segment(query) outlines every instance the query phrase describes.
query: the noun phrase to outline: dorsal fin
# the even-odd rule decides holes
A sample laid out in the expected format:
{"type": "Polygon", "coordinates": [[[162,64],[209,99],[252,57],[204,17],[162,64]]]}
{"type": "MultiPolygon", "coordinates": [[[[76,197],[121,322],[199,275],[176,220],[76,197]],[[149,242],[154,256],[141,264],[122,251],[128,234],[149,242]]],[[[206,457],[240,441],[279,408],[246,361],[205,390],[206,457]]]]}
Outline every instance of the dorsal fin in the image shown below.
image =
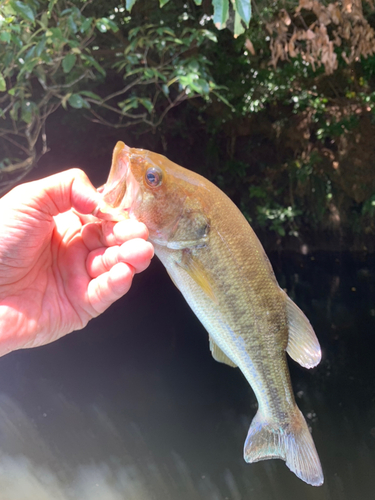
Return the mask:
{"type": "Polygon", "coordinates": [[[210,334],[209,336],[209,340],[210,348],[212,355],[215,360],[219,362],[224,363],[232,367],[237,367],[237,365],[231,361],[229,357],[219,348],[211,336],[210,334]]]}
{"type": "Polygon", "coordinates": [[[317,365],[321,359],[321,351],[319,343],[314,331],[309,321],[305,315],[293,301],[287,296],[286,304],[286,308],[289,331],[288,343],[286,350],[291,357],[301,365],[307,368],[311,368],[317,365]]]}

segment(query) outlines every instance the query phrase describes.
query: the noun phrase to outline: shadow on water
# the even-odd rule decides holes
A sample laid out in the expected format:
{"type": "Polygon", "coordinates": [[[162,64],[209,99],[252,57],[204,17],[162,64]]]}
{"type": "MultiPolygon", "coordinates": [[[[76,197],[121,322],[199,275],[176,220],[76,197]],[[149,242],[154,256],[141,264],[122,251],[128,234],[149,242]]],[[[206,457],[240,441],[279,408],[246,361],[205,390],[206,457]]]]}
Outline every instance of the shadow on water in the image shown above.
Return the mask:
{"type": "Polygon", "coordinates": [[[88,499],[93,500],[288,500],[292,498],[312,500],[371,500],[375,490],[375,263],[373,258],[362,261],[343,256],[283,256],[273,255],[272,261],[280,283],[307,314],[315,328],[323,348],[323,361],[312,371],[302,369],[293,362],[289,363],[297,401],[311,428],[325,474],[325,484],[319,489],[301,483],[278,459],[250,465],[243,462],[242,449],[247,430],[257,408],[253,393],[239,371],[215,362],[209,353],[207,335],[156,259],[149,271],[137,277],[129,294],[81,331],[43,348],[16,352],[0,359],[0,500],[88,499]]]}

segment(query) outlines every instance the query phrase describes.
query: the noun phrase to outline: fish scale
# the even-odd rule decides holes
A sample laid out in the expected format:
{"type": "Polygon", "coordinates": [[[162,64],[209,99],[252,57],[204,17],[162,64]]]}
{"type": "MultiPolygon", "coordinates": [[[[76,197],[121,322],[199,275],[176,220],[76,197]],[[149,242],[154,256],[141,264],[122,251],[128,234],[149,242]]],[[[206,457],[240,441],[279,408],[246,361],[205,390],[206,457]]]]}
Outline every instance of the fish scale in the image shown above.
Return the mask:
{"type": "Polygon", "coordinates": [[[98,207],[97,215],[109,219],[113,210],[113,221],[123,209],[129,216],[145,223],[149,230],[149,240],[153,243],[156,254],[164,265],[173,281],[208,332],[212,354],[216,360],[239,368],[253,389],[258,402],[258,410],[251,424],[244,446],[244,459],[251,462],[272,458],[281,458],[296,475],[307,483],[318,486],[323,483],[323,475],[318,455],[304,418],[295,402],[286,359],[286,352],[303,366],[310,368],[319,363],[321,356],[320,346],[311,325],[303,313],[278,285],[271,266],[261,244],[245,218],[231,200],[218,188],[203,177],[182,167],[155,153],[128,147],[120,141],[114,151],[109,179],[103,191],[103,207],[98,207]],[[104,210],[104,205],[110,206],[111,210],[104,210]]]}

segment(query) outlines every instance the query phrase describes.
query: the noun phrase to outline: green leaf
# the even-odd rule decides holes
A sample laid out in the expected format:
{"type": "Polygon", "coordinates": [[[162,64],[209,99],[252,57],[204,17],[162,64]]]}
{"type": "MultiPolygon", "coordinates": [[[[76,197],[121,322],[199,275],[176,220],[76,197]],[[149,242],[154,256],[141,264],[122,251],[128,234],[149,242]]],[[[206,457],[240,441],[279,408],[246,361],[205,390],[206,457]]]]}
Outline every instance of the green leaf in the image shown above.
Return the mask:
{"type": "Polygon", "coordinates": [[[197,60],[191,60],[191,61],[188,66],[190,70],[196,73],[198,73],[198,72],[200,68],[199,64],[197,60]]]}
{"type": "Polygon", "coordinates": [[[89,55],[82,55],[81,58],[87,61],[104,76],[106,75],[106,73],[105,71],[95,59],[95,58],[89,55]]]}
{"type": "Polygon", "coordinates": [[[95,24],[98,30],[102,33],[104,33],[108,31],[106,24],[100,19],[99,19],[97,20],[96,20],[95,24]]]}
{"type": "Polygon", "coordinates": [[[130,55],[126,56],[126,59],[129,63],[133,65],[138,64],[140,59],[140,55],[138,54],[128,54],[130,55]]]}
{"type": "Polygon", "coordinates": [[[99,95],[94,93],[90,91],[87,91],[83,90],[85,91],[80,91],[80,94],[86,96],[86,97],[90,97],[99,101],[102,101],[102,99],[99,95]]]}
{"type": "Polygon", "coordinates": [[[0,75],[0,92],[2,92],[6,91],[6,82],[1,72],[0,75]]]}
{"type": "Polygon", "coordinates": [[[116,33],[119,29],[115,22],[105,17],[96,20],[96,25],[99,30],[103,33],[104,33],[109,30],[111,30],[116,33]]]}
{"type": "Polygon", "coordinates": [[[65,56],[62,61],[62,65],[64,73],[69,73],[74,66],[76,62],[77,58],[76,55],[70,53],[65,56]]]}
{"type": "Polygon", "coordinates": [[[195,4],[197,5],[201,5],[202,4],[202,0],[194,0],[195,4]]]}
{"type": "Polygon", "coordinates": [[[43,65],[38,65],[34,72],[42,86],[44,87],[46,83],[46,75],[44,71],[43,70],[43,65]]]}
{"type": "Polygon", "coordinates": [[[126,9],[130,12],[136,0],[126,0],[126,9]]]}
{"type": "Polygon", "coordinates": [[[43,39],[36,45],[35,50],[35,55],[38,57],[40,57],[42,54],[44,50],[46,41],[44,40],[46,39],[43,39]]]}
{"type": "Polygon", "coordinates": [[[118,103],[118,105],[123,113],[126,113],[128,110],[137,108],[139,104],[138,98],[134,97],[130,97],[132,98],[127,99],[124,101],[118,103]]]}
{"type": "Polygon", "coordinates": [[[33,22],[35,21],[35,17],[33,9],[28,5],[18,0],[16,1],[11,1],[10,4],[14,11],[26,20],[33,22]]]}
{"type": "Polygon", "coordinates": [[[36,49],[36,46],[35,45],[31,47],[26,54],[24,58],[25,60],[26,61],[27,61],[33,57],[36,49]]]}
{"type": "Polygon", "coordinates": [[[51,28],[47,30],[45,34],[46,36],[52,38],[54,43],[57,41],[61,41],[65,40],[65,39],[62,32],[60,28],[51,28]]]}
{"type": "Polygon", "coordinates": [[[154,70],[155,76],[159,78],[161,81],[166,82],[167,82],[167,77],[163,74],[157,70],[155,68],[154,70]]]}
{"type": "Polygon", "coordinates": [[[155,77],[155,74],[153,69],[151,68],[145,68],[144,71],[144,75],[146,79],[151,79],[155,77]]]}
{"type": "Polygon", "coordinates": [[[149,99],[145,98],[140,98],[139,101],[147,110],[150,114],[152,112],[154,107],[152,103],[149,99]]]}
{"type": "Polygon", "coordinates": [[[214,9],[213,20],[215,24],[218,29],[222,29],[225,28],[226,21],[228,20],[229,12],[229,1],[227,0],[212,0],[213,7],[214,9]]]}
{"type": "Polygon", "coordinates": [[[50,17],[52,13],[53,8],[57,0],[50,0],[49,2],[47,12],[48,10],[48,17],[50,17]]]}
{"type": "Polygon", "coordinates": [[[48,14],[45,12],[44,12],[41,17],[40,22],[41,26],[45,29],[47,29],[48,25],[48,14]]]}
{"type": "Polygon", "coordinates": [[[144,72],[144,68],[142,67],[140,68],[136,68],[132,70],[128,71],[128,69],[126,72],[123,76],[124,80],[125,79],[135,74],[141,73],[144,72]]]}
{"type": "Polygon", "coordinates": [[[39,61],[35,58],[32,59],[25,62],[22,66],[17,76],[17,81],[22,81],[23,76],[32,72],[35,66],[37,66],[38,62],[39,61]]]}
{"type": "Polygon", "coordinates": [[[37,107],[35,103],[31,101],[23,101],[22,104],[21,114],[21,118],[24,122],[28,124],[32,122],[33,114],[37,114],[37,107]]]}
{"type": "Polygon", "coordinates": [[[234,36],[237,37],[243,33],[244,33],[245,29],[241,21],[241,18],[238,12],[236,10],[235,14],[234,29],[234,36]]]}
{"type": "Polygon", "coordinates": [[[159,0],[160,7],[162,7],[167,4],[169,0],[159,0]]]}
{"type": "Polygon", "coordinates": [[[71,32],[75,34],[78,30],[77,26],[74,20],[72,15],[70,15],[67,19],[67,24],[71,32]]]}
{"type": "Polygon", "coordinates": [[[3,31],[5,32],[0,33],[0,41],[9,43],[11,39],[11,35],[10,32],[3,31]]]}
{"type": "Polygon", "coordinates": [[[207,38],[212,41],[216,43],[218,41],[216,36],[212,31],[206,30],[202,30],[202,34],[207,38]]]}
{"type": "Polygon", "coordinates": [[[195,83],[195,86],[199,89],[199,93],[203,94],[207,94],[210,92],[210,88],[208,83],[206,80],[202,79],[198,79],[195,83]]]}
{"type": "Polygon", "coordinates": [[[65,95],[61,101],[62,106],[64,110],[67,110],[67,102],[71,95],[71,93],[69,93],[65,95]]]}
{"type": "Polygon", "coordinates": [[[87,17],[83,22],[80,27],[80,31],[81,33],[85,33],[90,29],[92,22],[93,18],[91,17],[87,17]]]}
{"type": "Polygon", "coordinates": [[[120,30],[119,29],[119,28],[115,22],[109,19],[106,19],[106,22],[109,28],[115,33],[120,30]]]}
{"type": "Polygon", "coordinates": [[[139,27],[134,28],[129,31],[129,35],[128,36],[129,40],[133,38],[138,34],[141,29],[141,26],[137,26],[139,27]]]}
{"type": "Polygon", "coordinates": [[[78,94],[71,94],[68,100],[69,104],[74,108],[78,109],[85,108],[87,109],[90,108],[90,107],[89,103],[78,94]]]}
{"type": "MultiPolygon", "coordinates": [[[[11,30],[18,34],[22,33],[21,32],[21,28],[20,24],[12,24],[14,25],[10,25],[11,30]]],[[[13,18],[10,19],[13,21],[13,18]]]]}
{"type": "Polygon", "coordinates": [[[18,119],[18,111],[20,107],[20,103],[18,100],[13,106],[10,112],[10,117],[11,115],[12,120],[17,121],[18,119]]]}
{"type": "Polygon", "coordinates": [[[3,61],[2,61],[5,68],[7,68],[14,63],[14,56],[12,52],[13,51],[4,51],[7,53],[5,53],[3,61]]]}
{"type": "Polygon", "coordinates": [[[251,0],[235,0],[235,8],[242,20],[245,22],[246,26],[248,26],[251,18],[251,12],[252,14],[251,5],[251,0]]]}

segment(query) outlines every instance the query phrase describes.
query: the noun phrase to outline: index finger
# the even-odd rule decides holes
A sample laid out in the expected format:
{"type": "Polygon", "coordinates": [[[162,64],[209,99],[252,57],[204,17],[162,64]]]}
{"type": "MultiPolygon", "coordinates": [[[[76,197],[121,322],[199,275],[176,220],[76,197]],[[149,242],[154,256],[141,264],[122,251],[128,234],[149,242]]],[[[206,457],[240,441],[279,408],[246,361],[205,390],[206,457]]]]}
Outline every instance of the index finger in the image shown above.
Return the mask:
{"type": "Polygon", "coordinates": [[[148,231],[146,226],[142,223],[132,219],[128,219],[117,223],[108,221],[105,221],[90,223],[84,226],[81,231],[81,234],[83,241],[90,252],[91,251],[103,247],[107,247],[121,244],[132,239],[139,238],[146,240],[148,239],[148,231]]]}

